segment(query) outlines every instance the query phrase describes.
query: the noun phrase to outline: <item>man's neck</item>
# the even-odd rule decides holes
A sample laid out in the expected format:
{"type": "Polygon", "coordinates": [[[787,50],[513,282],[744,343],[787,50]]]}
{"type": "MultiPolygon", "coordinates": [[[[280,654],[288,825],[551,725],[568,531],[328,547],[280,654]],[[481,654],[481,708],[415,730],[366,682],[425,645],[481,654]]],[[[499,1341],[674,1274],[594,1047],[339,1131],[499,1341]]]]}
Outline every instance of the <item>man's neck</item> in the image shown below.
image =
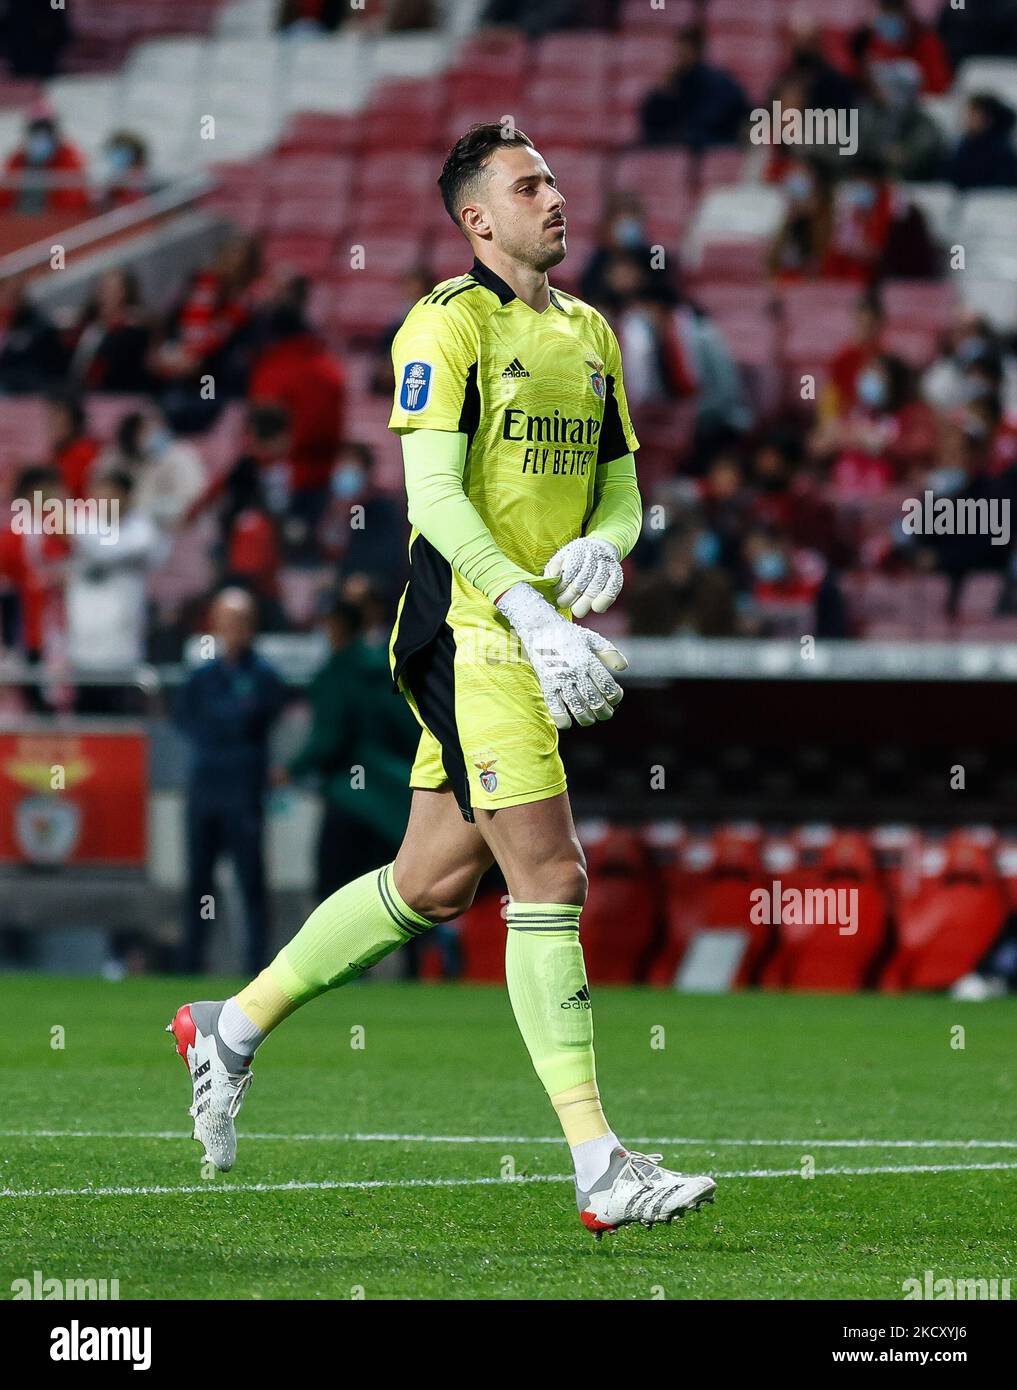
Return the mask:
{"type": "Polygon", "coordinates": [[[540,314],[550,305],[550,292],[547,273],[521,264],[490,245],[486,244],[481,248],[474,248],[478,259],[507,283],[521,301],[540,314]]]}

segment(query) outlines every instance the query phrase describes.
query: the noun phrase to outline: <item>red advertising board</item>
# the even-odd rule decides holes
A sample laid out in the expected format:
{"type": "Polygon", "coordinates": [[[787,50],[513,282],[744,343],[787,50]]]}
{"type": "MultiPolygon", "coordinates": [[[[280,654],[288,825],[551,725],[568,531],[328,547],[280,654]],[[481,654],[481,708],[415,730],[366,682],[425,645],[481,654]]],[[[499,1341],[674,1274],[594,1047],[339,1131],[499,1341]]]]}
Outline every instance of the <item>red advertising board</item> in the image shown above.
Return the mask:
{"type": "Polygon", "coordinates": [[[148,759],[147,738],[143,730],[98,731],[68,727],[0,731],[0,864],[91,865],[143,866],[146,860],[148,759]]]}

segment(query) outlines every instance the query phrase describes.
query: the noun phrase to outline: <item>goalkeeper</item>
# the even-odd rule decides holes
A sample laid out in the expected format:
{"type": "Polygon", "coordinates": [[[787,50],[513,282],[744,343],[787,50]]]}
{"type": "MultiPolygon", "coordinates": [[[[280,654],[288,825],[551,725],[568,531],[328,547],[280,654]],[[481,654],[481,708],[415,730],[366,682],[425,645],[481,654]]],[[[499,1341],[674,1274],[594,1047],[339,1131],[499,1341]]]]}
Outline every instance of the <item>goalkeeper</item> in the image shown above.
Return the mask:
{"type": "Polygon", "coordinates": [[[194,1080],[194,1133],[220,1168],[232,1167],[235,1155],[234,1118],[248,1087],[253,1051],[286,1016],[310,999],[355,978],[405,941],[465,912],[485,871],[496,860],[508,885],[506,979],[519,1031],[572,1150],[580,1218],[596,1234],[629,1223],[667,1221],[713,1198],[713,1179],[671,1171],[620,1143],[603,1112],[596,1078],[591,1007],[579,932],[588,883],[558,748],[558,730],[608,719],[621,699],[625,659],[609,641],[572,621],[607,609],[622,589],[622,562],[640,534],[641,509],[618,342],[601,313],[549,284],[547,272],[566,256],[565,201],[549,168],[522,132],[493,125],[474,127],[452,148],[438,181],[446,209],[469,242],[475,258],[469,272],[438,285],[412,308],[392,345],[396,395],[389,426],[401,436],[410,522],[410,573],[390,643],[391,675],[421,724],[407,831],[394,861],[354,880],[322,903],[267,969],[233,999],[184,1005],[170,1026],[194,1080]]]}

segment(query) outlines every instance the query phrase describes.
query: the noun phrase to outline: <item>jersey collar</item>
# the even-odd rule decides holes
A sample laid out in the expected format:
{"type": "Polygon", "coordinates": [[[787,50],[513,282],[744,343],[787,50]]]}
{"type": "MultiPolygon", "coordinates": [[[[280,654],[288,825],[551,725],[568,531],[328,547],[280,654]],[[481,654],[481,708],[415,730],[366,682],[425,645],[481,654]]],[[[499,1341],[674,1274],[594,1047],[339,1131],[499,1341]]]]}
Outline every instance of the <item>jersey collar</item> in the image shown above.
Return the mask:
{"type": "MultiPolygon", "coordinates": [[[[506,305],[517,297],[510,285],[476,257],[469,272],[475,280],[483,286],[496,294],[501,304],[506,305]]],[[[549,288],[550,302],[551,306],[566,314],[567,312],[565,305],[557,296],[554,290],[549,288]]]]}

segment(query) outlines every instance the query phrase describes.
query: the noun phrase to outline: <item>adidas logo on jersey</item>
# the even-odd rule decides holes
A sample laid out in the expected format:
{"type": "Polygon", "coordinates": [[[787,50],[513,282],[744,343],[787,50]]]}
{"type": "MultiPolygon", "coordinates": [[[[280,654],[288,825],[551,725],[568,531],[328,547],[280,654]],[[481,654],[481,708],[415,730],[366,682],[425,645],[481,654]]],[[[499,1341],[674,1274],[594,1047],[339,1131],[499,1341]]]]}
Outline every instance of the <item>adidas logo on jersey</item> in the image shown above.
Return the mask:
{"type": "Polygon", "coordinates": [[[502,372],[502,378],[526,378],[530,377],[530,373],[523,367],[518,358],[514,358],[507,368],[502,372]]]}
{"type": "Polygon", "coordinates": [[[589,1010],[591,1006],[589,991],[587,986],[582,986],[575,994],[565,1001],[561,1003],[560,1008],[565,1009],[584,1009],[589,1010]]]}

